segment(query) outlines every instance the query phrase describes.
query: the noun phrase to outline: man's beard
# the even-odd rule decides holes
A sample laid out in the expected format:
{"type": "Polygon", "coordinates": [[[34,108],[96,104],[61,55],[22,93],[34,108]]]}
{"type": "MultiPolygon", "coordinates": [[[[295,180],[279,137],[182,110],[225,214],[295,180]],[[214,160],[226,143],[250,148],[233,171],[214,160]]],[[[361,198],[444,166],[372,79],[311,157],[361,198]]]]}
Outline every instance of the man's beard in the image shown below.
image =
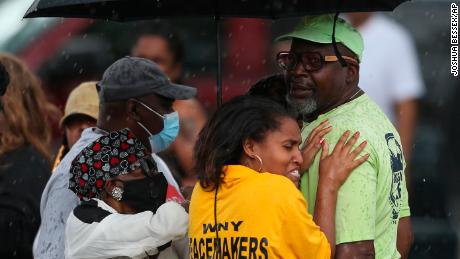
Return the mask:
{"type": "Polygon", "coordinates": [[[298,115],[307,116],[311,114],[317,110],[317,104],[316,100],[312,97],[302,100],[291,99],[289,92],[286,95],[286,100],[289,107],[292,110],[298,115]]]}

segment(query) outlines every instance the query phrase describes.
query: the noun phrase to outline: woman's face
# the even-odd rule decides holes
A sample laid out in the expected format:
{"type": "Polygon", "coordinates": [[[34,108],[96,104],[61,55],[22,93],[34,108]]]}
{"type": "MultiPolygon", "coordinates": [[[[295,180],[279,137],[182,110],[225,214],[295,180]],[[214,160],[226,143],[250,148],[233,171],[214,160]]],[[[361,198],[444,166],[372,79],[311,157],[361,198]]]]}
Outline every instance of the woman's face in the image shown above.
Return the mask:
{"type": "Polygon", "coordinates": [[[296,121],[288,117],[280,119],[281,127],[276,131],[270,131],[266,133],[264,141],[259,143],[254,143],[254,153],[260,156],[263,162],[262,172],[267,172],[289,176],[290,173],[294,173],[299,170],[302,162],[302,156],[299,147],[301,143],[301,139],[300,130],[296,121]]]}

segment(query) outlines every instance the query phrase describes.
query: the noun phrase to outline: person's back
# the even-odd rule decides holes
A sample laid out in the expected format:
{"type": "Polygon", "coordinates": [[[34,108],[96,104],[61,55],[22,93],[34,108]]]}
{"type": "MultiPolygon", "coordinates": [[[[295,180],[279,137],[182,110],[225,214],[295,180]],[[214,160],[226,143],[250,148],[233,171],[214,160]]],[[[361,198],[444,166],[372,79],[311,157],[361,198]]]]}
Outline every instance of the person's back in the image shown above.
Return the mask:
{"type": "Polygon", "coordinates": [[[39,212],[40,196],[50,175],[50,158],[51,124],[59,115],[59,109],[47,101],[38,78],[26,65],[23,61],[9,54],[0,53],[0,62],[4,67],[0,72],[0,99],[0,244],[0,258],[32,258],[32,242],[40,224],[40,216],[39,212]]]}
{"type": "MultiPolygon", "coordinates": [[[[306,138],[311,130],[322,121],[328,119],[334,130],[326,135],[325,139],[334,147],[343,132],[347,130],[360,131],[360,138],[368,142],[365,152],[371,153],[368,161],[354,171],[353,173],[340,189],[337,202],[336,239],[337,244],[351,242],[357,240],[374,240],[376,258],[399,258],[399,254],[396,249],[396,235],[399,218],[409,214],[409,209],[407,205],[407,192],[405,186],[404,169],[405,165],[399,135],[394,127],[378,106],[367,96],[367,95],[363,95],[358,98],[321,115],[314,121],[306,126],[302,133],[302,137],[306,138]]],[[[301,186],[307,198],[310,213],[313,212],[318,178],[319,162],[317,158],[301,181],[301,186]]]]}
{"type": "MultiPolygon", "coordinates": [[[[232,257],[236,254],[250,258],[292,258],[296,256],[295,252],[302,251],[306,258],[326,258],[329,253],[328,243],[325,236],[319,231],[319,227],[313,223],[312,217],[306,211],[306,204],[301,194],[290,180],[284,176],[268,173],[260,173],[243,166],[235,165],[226,166],[225,175],[217,195],[217,221],[219,225],[218,233],[222,255],[232,257]],[[307,238],[309,242],[302,242],[307,238]]],[[[214,207],[214,191],[206,191],[198,183],[194,190],[190,210],[191,220],[189,224],[190,250],[190,258],[199,258],[212,256],[216,239],[214,212],[208,208],[214,207]]]]}
{"type": "Polygon", "coordinates": [[[40,215],[39,210],[40,196],[45,186],[50,174],[50,168],[49,161],[31,145],[20,147],[5,154],[0,155],[0,241],[2,244],[0,250],[0,258],[32,258],[32,242],[40,224],[40,215]]]}

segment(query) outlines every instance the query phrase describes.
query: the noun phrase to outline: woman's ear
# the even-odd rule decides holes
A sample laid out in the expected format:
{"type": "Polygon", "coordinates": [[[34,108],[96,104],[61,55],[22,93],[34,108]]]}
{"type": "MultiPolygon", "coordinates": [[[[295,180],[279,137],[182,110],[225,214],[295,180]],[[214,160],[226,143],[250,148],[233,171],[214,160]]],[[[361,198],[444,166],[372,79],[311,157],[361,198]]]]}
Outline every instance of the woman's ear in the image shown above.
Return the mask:
{"type": "Polygon", "coordinates": [[[255,152],[255,141],[251,139],[247,139],[243,141],[243,150],[244,154],[242,154],[252,158],[254,156],[255,152]]]}
{"type": "Polygon", "coordinates": [[[110,179],[105,182],[104,187],[105,192],[110,196],[112,196],[112,192],[114,187],[124,188],[123,187],[123,186],[119,181],[111,179],[110,179]]]}

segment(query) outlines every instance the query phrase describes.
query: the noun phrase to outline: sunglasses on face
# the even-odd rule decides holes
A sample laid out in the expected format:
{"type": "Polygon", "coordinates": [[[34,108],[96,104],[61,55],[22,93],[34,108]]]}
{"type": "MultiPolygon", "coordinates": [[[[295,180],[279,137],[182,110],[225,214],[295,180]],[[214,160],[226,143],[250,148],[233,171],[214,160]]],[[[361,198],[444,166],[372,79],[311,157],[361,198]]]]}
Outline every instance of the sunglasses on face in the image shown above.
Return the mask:
{"type": "MultiPolygon", "coordinates": [[[[289,71],[294,70],[298,63],[300,61],[304,69],[308,72],[316,71],[322,68],[323,64],[327,62],[335,62],[339,60],[336,56],[332,55],[328,55],[324,56],[317,52],[303,52],[299,53],[289,52],[279,52],[277,55],[277,62],[280,67],[285,70],[289,71]]],[[[343,59],[357,64],[358,62],[357,60],[351,57],[347,56],[342,56],[343,59]]]]}

